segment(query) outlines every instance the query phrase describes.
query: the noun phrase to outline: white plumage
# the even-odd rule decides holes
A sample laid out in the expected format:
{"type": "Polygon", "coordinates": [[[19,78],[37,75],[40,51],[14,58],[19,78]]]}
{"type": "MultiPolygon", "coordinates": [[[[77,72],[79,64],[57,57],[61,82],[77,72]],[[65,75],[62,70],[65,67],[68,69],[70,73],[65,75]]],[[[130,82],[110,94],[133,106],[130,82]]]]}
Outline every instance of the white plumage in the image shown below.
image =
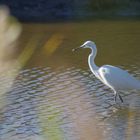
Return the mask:
{"type": "MultiPolygon", "coordinates": [[[[119,95],[120,100],[123,102],[122,98],[118,93],[119,90],[132,90],[136,89],[136,90],[140,89],[140,81],[135,78],[128,73],[128,72],[121,69],[117,67],[109,65],[104,65],[100,67],[96,66],[96,63],[95,65],[94,61],[97,51],[95,43],[91,41],[86,41],[83,45],[78,48],[90,48],[92,52],[91,53],[88,58],[88,62],[90,69],[96,77],[102,81],[105,85],[109,87],[114,91],[115,97],[115,102],[116,100],[117,95],[119,95]]],[[[76,50],[75,48],[74,50],[76,50]]]]}

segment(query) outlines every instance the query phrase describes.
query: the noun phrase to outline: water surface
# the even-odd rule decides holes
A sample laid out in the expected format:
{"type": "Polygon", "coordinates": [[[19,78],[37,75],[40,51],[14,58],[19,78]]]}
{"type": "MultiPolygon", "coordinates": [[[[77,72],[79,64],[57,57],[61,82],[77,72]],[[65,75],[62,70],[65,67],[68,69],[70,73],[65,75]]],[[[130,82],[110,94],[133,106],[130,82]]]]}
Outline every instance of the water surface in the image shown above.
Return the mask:
{"type": "Polygon", "coordinates": [[[87,59],[90,50],[81,50],[78,52],[74,53],[70,50],[77,47],[87,40],[92,40],[96,42],[98,53],[96,60],[97,65],[111,64],[112,65],[118,66],[128,71],[137,78],[140,79],[140,39],[140,21],[108,21],[98,20],[89,22],[42,24],[23,24],[23,32],[19,44],[20,48],[18,52],[19,53],[27,46],[32,47],[32,56],[28,62],[16,78],[12,88],[9,92],[5,94],[7,103],[1,111],[0,118],[0,139],[5,140],[23,139],[26,140],[34,139],[41,140],[87,140],[99,139],[114,140],[126,139],[131,140],[136,140],[140,139],[140,102],[139,104],[140,96],[139,92],[125,92],[121,93],[124,100],[124,105],[117,98],[117,104],[114,103],[114,96],[109,88],[103,85],[90,71],[88,67],[87,59]]]}

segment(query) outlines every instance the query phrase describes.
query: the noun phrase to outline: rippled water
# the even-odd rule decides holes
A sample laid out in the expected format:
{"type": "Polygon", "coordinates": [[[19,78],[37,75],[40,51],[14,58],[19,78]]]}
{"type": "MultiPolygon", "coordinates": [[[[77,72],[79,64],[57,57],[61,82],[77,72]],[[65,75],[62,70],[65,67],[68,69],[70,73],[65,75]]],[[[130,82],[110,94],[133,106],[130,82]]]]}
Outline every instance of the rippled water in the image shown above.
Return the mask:
{"type": "MultiPolygon", "coordinates": [[[[114,96],[111,91],[98,80],[94,76],[89,70],[87,64],[87,54],[90,52],[82,51],[72,55],[71,49],[80,45],[75,39],[69,35],[69,37],[65,38],[59,49],[54,52],[52,56],[43,55],[42,51],[36,51],[33,57],[24,69],[21,70],[15,81],[11,90],[7,93],[5,95],[7,103],[0,113],[0,140],[13,140],[17,139],[30,140],[38,139],[37,140],[90,140],[96,139],[119,140],[123,139],[132,140],[136,140],[140,139],[140,110],[139,112],[140,104],[140,96],[139,92],[125,92],[121,93],[124,100],[124,105],[118,99],[116,105],[114,102],[114,96]],[[75,43],[69,43],[73,39],[75,43]]],[[[119,29],[115,29],[105,36],[106,40],[101,38],[105,35],[108,30],[109,33],[109,29],[103,30],[104,34],[100,34],[96,31],[96,36],[95,41],[99,42],[99,54],[97,57],[97,63],[102,64],[107,62],[111,64],[116,65],[127,70],[135,76],[140,79],[139,47],[136,46],[140,44],[139,40],[140,34],[140,29],[138,32],[139,27],[136,22],[124,22],[120,23],[114,22],[108,22],[108,24],[119,29]],[[115,42],[119,42],[122,46],[122,50],[115,42]],[[119,35],[117,35],[115,31],[117,31],[120,30],[119,35]],[[101,48],[103,42],[106,47],[101,48]],[[134,41],[138,41],[131,47],[134,41]],[[105,44],[109,44],[108,48],[105,44]],[[137,28],[133,25],[137,25],[137,28]],[[124,42],[127,40],[128,38],[128,42],[124,42]],[[102,40],[100,44],[99,40],[102,40]],[[117,38],[118,37],[124,37],[122,38],[117,38]],[[122,30],[123,28],[127,29],[122,30]]],[[[96,25],[96,30],[102,29],[102,25],[107,26],[106,24],[98,22],[96,23],[86,23],[89,26],[87,31],[84,35],[80,35],[82,27],[86,27],[84,22],[82,25],[77,23],[70,25],[65,24],[59,25],[59,30],[67,27],[67,26],[71,27],[70,31],[67,29],[70,33],[74,32],[80,38],[87,40],[84,36],[94,34],[94,30],[91,32],[89,28],[96,25]],[[81,25],[80,30],[76,29],[81,25]]],[[[38,27],[35,31],[41,33],[42,29],[38,30],[41,26],[47,33],[54,30],[55,25],[49,28],[44,28],[40,25],[34,25],[35,28],[38,27]]],[[[26,28],[31,25],[25,25],[24,33],[31,33],[35,32],[34,30],[29,28],[30,31],[26,31],[26,28]]],[[[26,37],[23,40],[25,41],[26,37]]]]}

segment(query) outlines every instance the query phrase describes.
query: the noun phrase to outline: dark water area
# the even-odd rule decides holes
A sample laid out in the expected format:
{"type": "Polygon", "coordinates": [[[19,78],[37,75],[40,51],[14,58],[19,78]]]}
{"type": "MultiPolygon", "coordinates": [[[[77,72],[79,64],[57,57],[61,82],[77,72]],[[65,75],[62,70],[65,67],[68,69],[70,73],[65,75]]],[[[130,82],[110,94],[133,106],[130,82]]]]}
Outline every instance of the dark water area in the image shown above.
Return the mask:
{"type": "Polygon", "coordinates": [[[8,6],[10,10],[12,15],[16,17],[21,21],[28,22],[44,22],[69,21],[90,19],[97,18],[118,18],[116,19],[123,18],[140,18],[140,1],[138,0],[110,0],[83,0],[85,1],[77,0],[66,0],[68,1],[62,0],[53,1],[51,0],[26,0],[22,1],[16,0],[13,1],[9,0],[0,0],[0,5],[4,5],[8,6]]]}
{"type": "Polygon", "coordinates": [[[19,49],[18,53],[22,52],[25,47],[32,55],[26,64],[23,69],[21,69],[10,91],[5,94],[6,104],[3,109],[0,110],[0,140],[13,140],[17,139],[26,140],[94,140],[119,140],[123,139],[130,140],[136,140],[140,139],[140,101],[140,93],[125,91],[121,93],[124,100],[124,105],[117,98],[117,104],[114,103],[114,96],[111,90],[100,82],[89,70],[87,62],[87,58],[90,52],[85,49],[75,53],[72,52],[72,49],[77,47],[87,40],[92,40],[96,43],[98,51],[96,63],[99,66],[106,64],[114,65],[125,69],[138,79],[140,79],[140,20],[118,21],[97,20],[97,21],[84,22],[78,23],[79,22],[46,24],[23,24],[23,31],[19,43],[19,49]]]}

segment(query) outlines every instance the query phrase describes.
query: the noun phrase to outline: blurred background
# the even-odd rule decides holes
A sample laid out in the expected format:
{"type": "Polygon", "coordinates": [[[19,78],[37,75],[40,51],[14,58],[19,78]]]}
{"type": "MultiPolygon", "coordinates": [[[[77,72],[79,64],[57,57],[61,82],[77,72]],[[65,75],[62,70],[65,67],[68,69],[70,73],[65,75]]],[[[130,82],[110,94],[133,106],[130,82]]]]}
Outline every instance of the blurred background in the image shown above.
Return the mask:
{"type": "Polygon", "coordinates": [[[114,103],[114,96],[111,90],[96,79],[89,69],[87,61],[89,50],[81,50],[78,52],[72,52],[72,49],[78,47],[86,41],[91,40],[96,43],[98,51],[96,62],[98,66],[106,64],[114,65],[124,69],[140,80],[140,1],[138,0],[86,0],[66,0],[68,1],[60,0],[55,1],[53,0],[26,0],[22,1],[0,0],[0,140],[78,140],[136,140],[140,139],[140,102],[140,93],[135,91],[130,92],[126,91],[120,93],[124,100],[123,105],[118,98],[116,103],[114,103]]]}
{"type": "Polygon", "coordinates": [[[26,0],[22,1],[22,2],[18,0],[10,1],[12,0],[1,0],[0,3],[8,5],[10,9],[12,14],[22,21],[42,21],[40,22],[49,21],[60,21],[78,19],[82,19],[84,20],[88,18],[99,17],[126,17],[139,17],[140,13],[140,1],[138,0],[88,0],[82,0],[84,1],[78,0],[66,0],[68,1],[60,0],[56,1],[52,0],[33,0],[35,1],[29,0],[31,1],[26,0]]]}

